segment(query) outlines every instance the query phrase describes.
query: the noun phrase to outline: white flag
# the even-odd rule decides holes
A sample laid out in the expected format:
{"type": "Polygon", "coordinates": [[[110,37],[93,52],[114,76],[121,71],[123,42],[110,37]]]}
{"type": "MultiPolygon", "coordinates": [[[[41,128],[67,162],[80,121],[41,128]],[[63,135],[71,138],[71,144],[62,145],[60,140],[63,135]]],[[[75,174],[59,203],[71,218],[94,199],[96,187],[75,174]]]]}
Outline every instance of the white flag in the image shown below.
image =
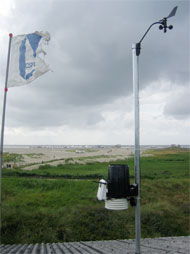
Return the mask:
{"type": "Polygon", "coordinates": [[[45,40],[47,43],[50,39],[50,34],[47,32],[35,32],[30,34],[19,35],[12,38],[11,51],[10,61],[9,68],[8,87],[24,85],[31,82],[38,77],[50,70],[48,65],[45,62],[40,56],[41,53],[46,54],[42,48],[42,44],[45,40]]]}

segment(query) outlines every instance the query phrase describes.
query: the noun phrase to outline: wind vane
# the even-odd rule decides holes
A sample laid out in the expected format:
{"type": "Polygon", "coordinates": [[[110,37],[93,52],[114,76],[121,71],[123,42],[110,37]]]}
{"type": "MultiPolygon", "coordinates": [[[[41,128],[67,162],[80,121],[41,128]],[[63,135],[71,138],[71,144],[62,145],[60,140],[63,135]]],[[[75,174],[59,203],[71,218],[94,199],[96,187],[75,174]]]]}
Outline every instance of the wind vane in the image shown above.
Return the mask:
{"type": "Polygon", "coordinates": [[[140,55],[141,43],[153,25],[160,24],[159,29],[162,30],[163,28],[164,33],[166,33],[168,28],[169,30],[173,29],[173,25],[169,25],[168,27],[167,23],[167,19],[172,17],[175,16],[176,12],[178,7],[176,5],[176,8],[175,6],[167,17],[165,17],[159,21],[152,23],[147,30],[141,39],[136,45],[137,45],[136,50],[136,54],[139,55],[140,55]]]}

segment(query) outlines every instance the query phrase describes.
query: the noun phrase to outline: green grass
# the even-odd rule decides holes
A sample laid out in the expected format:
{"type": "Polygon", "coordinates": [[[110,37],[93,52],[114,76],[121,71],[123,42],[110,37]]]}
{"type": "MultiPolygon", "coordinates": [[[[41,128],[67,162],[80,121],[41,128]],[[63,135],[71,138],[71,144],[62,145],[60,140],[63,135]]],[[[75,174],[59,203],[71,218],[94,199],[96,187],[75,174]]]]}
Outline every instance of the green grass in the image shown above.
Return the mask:
{"type": "MultiPolygon", "coordinates": [[[[109,164],[128,164],[130,169],[130,174],[133,179],[134,177],[134,158],[130,158],[123,161],[119,160],[108,163],[90,162],[86,164],[61,164],[57,166],[52,166],[45,164],[39,167],[39,169],[29,171],[22,169],[3,169],[3,176],[21,176],[54,177],[82,179],[98,179],[103,177],[107,179],[107,172],[109,164]]],[[[186,178],[189,177],[189,152],[185,150],[179,152],[173,153],[173,150],[167,153],[161,149],[156,153],[157,150],[154,151],[155,155],[148,157],[141,157],[141,175],[142,179],[160,179],[184,177],[186,178]]]]}
{"type": "MultiPolygon", "coordinates": [[[[2,243],[8,244],[21,243],[53,242],[74,241],[119,239],[135,238],[135,209],[131,207],[126,211],[109,211],[104,208],[104,202],[100,202],[96,198],[98,183],[92,181],[99,179],[98,175],[107,177],[108,163],[94,163],[89,165],[73,164],[61,165],[57,167],[51,167],[46,165],[40,169],[29,172],[21,170],[3,169],[2,194],[2,243]],[[71,175],[73,179],[61,179],[58,177],[65,174],[71,175]],[[79,179],[88,175],[86,180],[79,179]],[[33,173],[35,178],[28,177],[33,173]],[[42,175],[50,178],[41,178],[42,175]],[[23,175],[28,173],[27,177],[23,175]],[[19,177],[19,172],[22,177],[19,177]]],[[[142,237],[180,236],[181,235],[190,235],[189,223],[189,154],[187,150],[171,152],[160,151],[153,156],[141,158],[141,209],[142,237]]],[[[135,182],[133,168],[134,160],[131,158],[126,161],[119,161],[116,163],[128,163],[130,168],[131,183],[135,182]]]]}
{"type": "Polygon", "coordinates": [[[3,153],[3,162],[6,162],[4,163],[9,162],[19,162],[23,161],[23,155],[19,154],[11,153],[3,153]]]}
{"type": "Polygon", "coordinates": [[[18,169],[3,169],[3,176],[34,176],[38,177],[40,176],[45,177],[49,177],[56,178],[54,177],[82,179],[80,178],[89,179],[95,179],[108,176],[107,175],[107,170],[108,164],[106,163],[101,163],[95,162],[97,163],[88,163],[84,165],[82,164],[67,164],[55,166],[50,166],[49,164],[45,164],[39,167],[39,169],[34,170],[30,171],[18,169]]]}
{"type": "Polygon", "coordinates": [[[25,154],[25,156],[27,156],[31,158],[39,158],[45,154],[42,153],[32,153],[28,154],[25,154]]]}

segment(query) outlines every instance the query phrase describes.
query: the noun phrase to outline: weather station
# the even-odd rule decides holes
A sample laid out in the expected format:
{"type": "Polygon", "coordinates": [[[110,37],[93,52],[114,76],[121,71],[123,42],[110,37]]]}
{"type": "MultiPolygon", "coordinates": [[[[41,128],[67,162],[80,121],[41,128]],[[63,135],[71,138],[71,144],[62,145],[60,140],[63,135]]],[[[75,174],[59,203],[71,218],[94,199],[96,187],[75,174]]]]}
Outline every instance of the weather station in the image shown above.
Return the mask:
{"type": "Polygon", "coordinates": [[[128,209],[128,200],[132,206],[135,206],[136,204],[134,197],[138,195],[138,188],[137,184],[134,184],[130,185],[129,169],[128,165],[114,164],[113,164],[109,166],[108,173],[108,181],[107,181],[103,179],[100,180],[99,185],[97,196],[98,200],[105,200],[105,207],[106,209],[115,210],[121,210],[128,209]]]}
{"type": "Polygon", "coordinates": [[[108,180],[101,179],[99,183],[98,191],[97,196],[98,200],[105,200],[105,209],[116,210],[121,210],[128,209],[128,200],[132,206],[136,206],[135,217],[136,246],[135,254],[140,254],[141,252],[140,244],[141,234],[141,215],[140,211],[141,191],[141,181],[140,158],[140,134],[139,105],[139,56],[141,52],[141,44],[147,34],[154,25],[159,25],[159,29],[165,33],[169,30],[173,29],[173,25],[168,26],[167,22],[168,18],[175,16],[178,7],[176,5],[172,10],[168,16],[158,21],[151,24],[144,34],[141,39],[138,43],[133,43],[132,46],[133,72],[133,83],[134,105],[134,127],[135,137],[134,148],[134,159],[135,181],[134,185],[130,185],[129,169],[128,165],[110,165],[108,169],[108,180]]]}

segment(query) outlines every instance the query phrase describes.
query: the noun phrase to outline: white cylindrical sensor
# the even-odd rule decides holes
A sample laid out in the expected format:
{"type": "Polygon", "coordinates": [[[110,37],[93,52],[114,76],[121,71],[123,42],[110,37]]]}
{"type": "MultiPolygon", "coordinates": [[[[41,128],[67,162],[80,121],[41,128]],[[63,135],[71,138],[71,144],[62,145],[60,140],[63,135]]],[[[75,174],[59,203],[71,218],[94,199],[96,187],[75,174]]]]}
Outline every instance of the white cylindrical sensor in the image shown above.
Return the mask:
{"type": "Polygon", "coordinates": [[[106,196],[108,190],[107,189],[107,182],[103,179],[101,179],[99,183],[99,185],[97,195],[97,199],[100,200],[106,200],[107,197],[106,196]]]}

